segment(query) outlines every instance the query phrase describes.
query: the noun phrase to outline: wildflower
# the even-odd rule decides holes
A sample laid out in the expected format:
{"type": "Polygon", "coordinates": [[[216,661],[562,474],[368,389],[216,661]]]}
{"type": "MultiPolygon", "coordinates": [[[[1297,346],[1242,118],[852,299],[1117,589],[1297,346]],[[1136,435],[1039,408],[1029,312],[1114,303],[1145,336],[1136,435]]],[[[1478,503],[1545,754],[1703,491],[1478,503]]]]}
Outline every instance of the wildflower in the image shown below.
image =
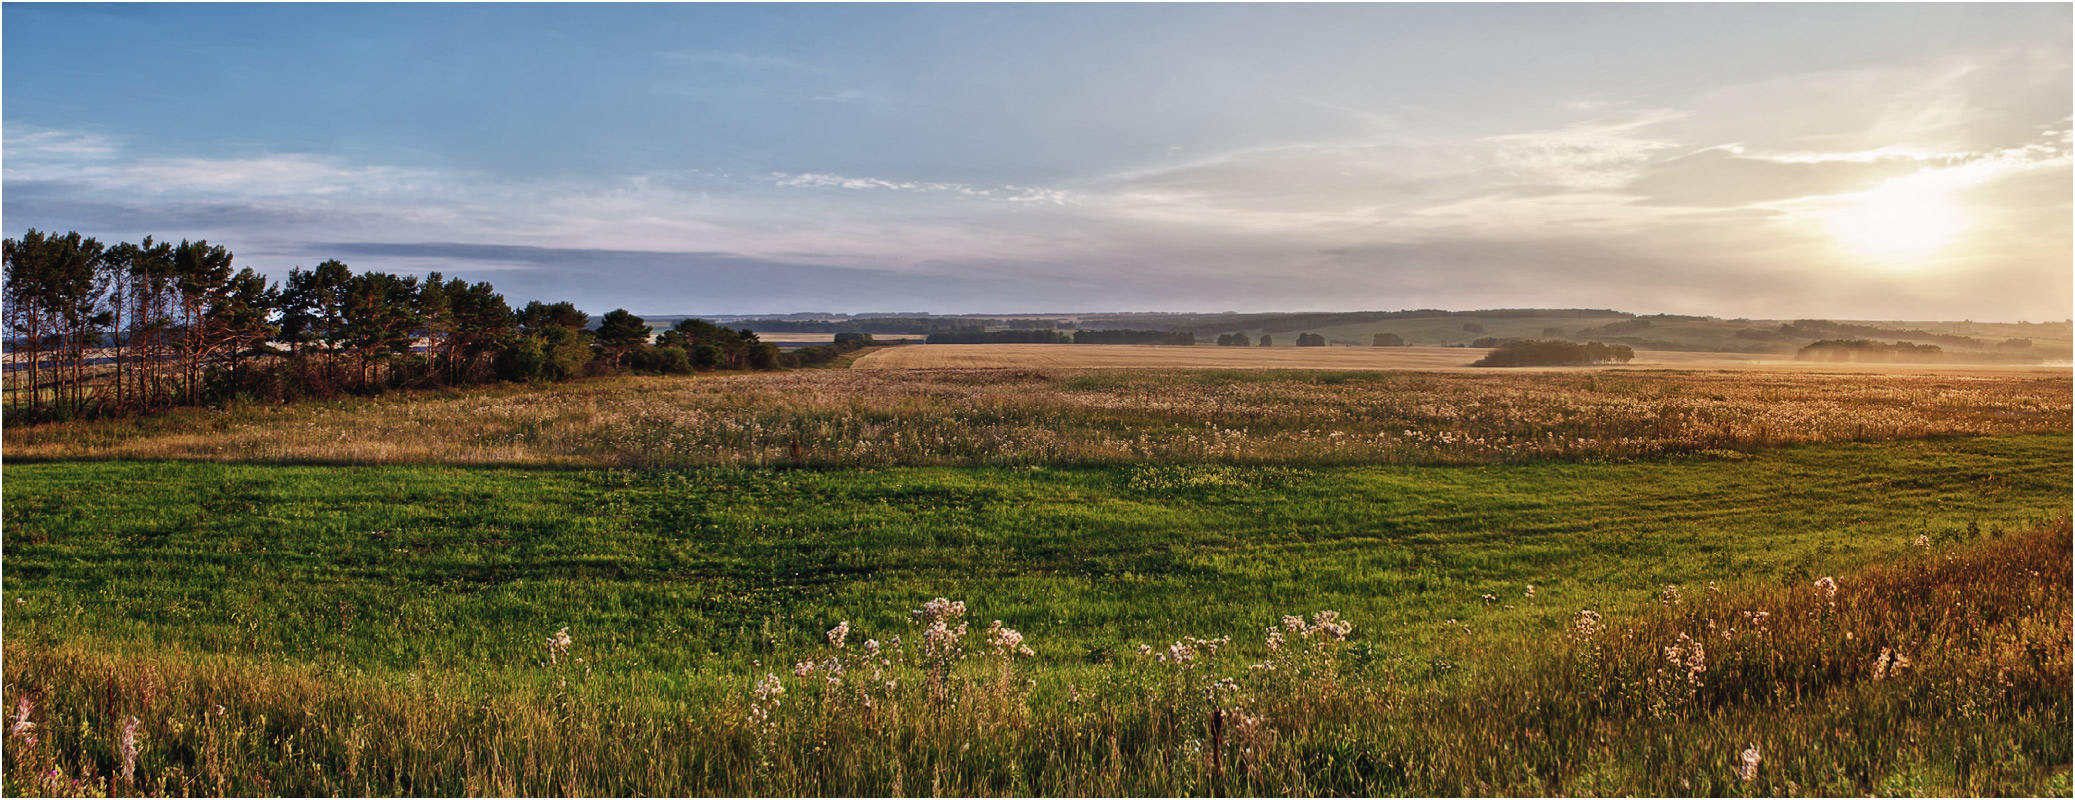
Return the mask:
{"type": "Polygon", "coordinates": [[[136,758],[138,754],[137,731],[141,721],[133,715],[127,718],[122,729],[119,745],[122,763],[119,775],[125,782],[133,782],[136,758]]]}
{"type": "Polygon", "coordinates": [[[1678,586],[1674,585],[1666,585],[1660,593],[1659,601],[1663,606],[1670,607],[1678,605],[1682,600],[1682,595],[1678,586]]]}
{"type": "Polygon", "coordinates": [[[1022,644],[1024,637],[1020,632],[1004,626],[1000,620],[994,620],[987,632],[987,640],[994,649],[997,655],[1007,656],[1012,655],[1033,656],[1035,651],[1022,644]]]}
{"type": "Polygon", "coordinates": [[[1835,599],[1839,589],[1838,584],[1834,578],[1826,576],[1814,582],[1813,586],[1819,596],[1831,605],[1835,606],[1835,599]]]}
{"type": "Polygon", "coordinates": [[[847,620],[841,622],[836,626],[827,631],[827,638],[832,647],[839,649],[845,647],[845,641],[850,630],[850,625],[847,620]]]}
{"type": "Polygon", "coordinates": [[[1283,627],[1288,631],[1302,637],[1310,638],[1322,636],[1329,636],[1337,640],[1344,640],[1352,632],[1353,624],[1340,620],[1339,612],[1324,610],[1313,614],[1309,624],[1302,616],[1283,616],[1282,621],[1283,627]]]}
{"type": "Polygon", "coordinates": [[[566,625],[558,631],[554,636],[548,637],[547,642],[551,664],[559,663],[562,658],[566,656],[568,651],[573,644],[573,639],[569,633],[569,629],[566,625]]]}
{"type": "Polygon", "coordinates": [[[18,697],[16,719],[10,724],[7,736],[13,738],[24,736],[35,728],[36,724],[28,719],[33,709],[33,704],[26,696],[18,697]]]}
{"type": "Polygon", "coordinates": [[[1930,545],[1930,541],[1927,535],[1919,534],[1915,539],[1913,543],[1914,546],[1920,548],[1926,548],[1930,545]]]}
{"type": "Polygon", "coordinates": [[[1754,744],[1749,746],[1740,753],[1735,771],[1739,780],[1748,783],[1755,779],[1759,767],[1762,760],[1762,755],[1758,747],[1754,744]]]}
{"type": "Polygon", "coordinates": [[[1534,598],[1536,595],[1536,590],[1533,584],[1527,584],[1525,590],[1524,597],[1529,598],[1534,598]]]}
{"type": "Polygon", "coordinates": [[[1581,638],[1590,637],[1598,633],[1601,629],[1601,615],[1594,611],[1587,609],[1580,611],[1573,623],[1573,634],[1581,638]]]}
{"type": "Polygon", "coordinates": [[[1703,644],[1684,633],[1680,633],[1674,643],[1664,648],[1663,656],[1675,669],[1683,671],[1685,681],[1690,685],[1696,687],[1700,686],[1700,675],[1706,671],[1706,652],[1703,644]]]}
{"type": "Polygon", "coordinates": [[[793,674],[797,677],[805,677],[813,671],[815,665],[811,662],[803,662],[796,663],[793,669],[793,674]]]}
{"type": "Polygon", "coordinates": [[[1908,657],[1899,652],[1884,646],[1876,660],[1873,672],[1873,679],[1878,681],[1911,667],[1912,663],[1908,657]]]}
{"type": "Polygon", "coordinates": [[[766,673],[768,674],[753,687],[754,698],[760,702],[767,702],[785,694],[785,689],[781,680],[775,673],[766,673]]]}
{"type": "Polygon", "coordinates": [[[869,656],[874,656],[878,655],[881,649],[880,643],[875,639],[867,639],[864,645],[864,651],[869,656]]]}
{"type": "Polygon", "coordinates": [[[947,621],[964,616],[966,609],[964,601],[951,601],[941,596],[925,603],[923,607],[911,612],[911,617],[924,624],[940,621],[947,621]]]}

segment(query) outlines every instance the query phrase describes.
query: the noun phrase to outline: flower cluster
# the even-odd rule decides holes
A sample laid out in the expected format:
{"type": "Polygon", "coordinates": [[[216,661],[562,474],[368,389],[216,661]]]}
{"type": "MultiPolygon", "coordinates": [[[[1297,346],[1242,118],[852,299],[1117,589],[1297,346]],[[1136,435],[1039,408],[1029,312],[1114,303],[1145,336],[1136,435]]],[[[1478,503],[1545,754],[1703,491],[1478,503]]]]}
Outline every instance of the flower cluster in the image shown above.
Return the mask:
{"type": "Polygon", "coordinates": [[[1284,616],[1281,621],[1283,629],[1296,636],[1303,638],[1329,638],[1343,642],[1353,630],[1353,624],[1342,620],[1338,611],[1323,610],[1313,614],[1309,624],[1302,616],[1290,615],[1284,616]]]}
{"type": "Polygon", "coordinates": [[[780,698],[785,694],[786,690],[782,681],[777,674],[768,673],[751,688],[751,702],[748,714],[750,723],[758,725],[773,724],[772,713],[782,702],[780,698]]]}
{"type": "Polygon", "coordinates": [[[923,607],[911,612],[911,618],[923,627],[922,635],[925,652],[931,655],[943,656],[954,652],[967,633],[968,627],[964,619],[966,608],[964,601],[951,601],[941,596],[925,603],[923,607]]]}
{"type": "Polygon", "coordinates": [[[546,638],[546,645],[548,650],[550,665],[559,664],[567,655],[569,650],[573,644],[573,639],[569,632],[569,628],[565,626],[552,636],[546,638]]]}
{"type": "Polygon", "coordinates": [[[1673,672],[1691,687],[1697,688],[1702,685],[1701,675],[1707,671],[1707,654],[1703,644],[1684,633],[1679,633],[1674,642],[1663,649],[1663,655],[1673,672]]]}
{"type": "Polygon", "coordinates": [[[1580,611],[1574,620],[1571,629],[1571,634],[1575,637],[1581,639],[1591,638],[1599,633],[1602,628],[1602,615],[1592,610],[1586,609],[1580,611]]]}
{"type": "Polygon", "coordinates": [[[1813,587],[1818,597],[1831,607],[1835,607],[1839,586],[1834,578],[1826,576],[1814,582],[1813,587]]]}
{"type": "Polygon", "coordinates": [[[994,620],[986,632],[986,640],[998,656],[1006,657],[1019,655],[1024,656],[1035,656],[1034,650],[1023,644],[1024,635],[1014,629],[1005,627],[1000,620],[994,620]]]}

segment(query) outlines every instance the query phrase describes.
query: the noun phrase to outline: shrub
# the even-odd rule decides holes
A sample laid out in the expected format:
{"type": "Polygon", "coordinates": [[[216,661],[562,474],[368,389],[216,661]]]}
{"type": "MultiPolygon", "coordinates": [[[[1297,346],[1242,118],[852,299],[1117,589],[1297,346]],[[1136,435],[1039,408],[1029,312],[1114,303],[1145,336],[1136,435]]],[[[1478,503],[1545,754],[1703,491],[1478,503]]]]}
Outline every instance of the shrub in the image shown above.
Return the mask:
{"type": "Polygon", "coordinates": [[[1517,366],[1551,366],[1588,365],[1613,362],[1624,363],[1633,359],[1633,350],[1625,345],[1606,345],[1596,341],[1585,344],[1564,341],[1544,340],[1514,340],[1504,342],[1473,365],[1498,367],[1517,366]]]}

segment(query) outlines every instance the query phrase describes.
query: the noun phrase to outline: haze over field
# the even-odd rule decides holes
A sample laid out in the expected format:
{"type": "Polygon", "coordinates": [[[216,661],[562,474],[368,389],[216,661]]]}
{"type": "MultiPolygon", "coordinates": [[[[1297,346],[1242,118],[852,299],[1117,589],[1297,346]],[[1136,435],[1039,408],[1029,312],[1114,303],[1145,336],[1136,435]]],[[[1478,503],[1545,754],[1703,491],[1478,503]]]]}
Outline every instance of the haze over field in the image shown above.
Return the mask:
{"type": "Polygon", "coordinates": [[[810,6],[9,6],[5,13],[5,227],[75,230],[113,242],[150,234],[206,237],[274,276],[336,256],[359,269],[433,271],[493,282],[514,301],[570,299],[595,312],[621,305],[646,314],[880,310],[981,311],[1585,307],[1777,318],[2064,320],[2070,315],[2070,8],[2047,4],[1870,6],[810,6]]]}

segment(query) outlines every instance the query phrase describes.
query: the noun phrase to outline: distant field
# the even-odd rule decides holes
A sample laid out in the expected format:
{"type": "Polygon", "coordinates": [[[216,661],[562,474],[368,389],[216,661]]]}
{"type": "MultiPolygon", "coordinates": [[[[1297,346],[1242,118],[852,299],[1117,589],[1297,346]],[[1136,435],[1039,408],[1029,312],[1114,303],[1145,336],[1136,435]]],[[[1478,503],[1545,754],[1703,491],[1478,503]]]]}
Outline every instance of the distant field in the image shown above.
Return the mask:
{"type": "MultiPolygon", "coordinates": [[[[1170,368],[1183,369],[1402,370],[1450,370],[1491,371],[1469,366],[1489,351],[1477,348],[1439,347],[1255,347],[1029,344],[977,344],[973,345],[927,345],[886,349],[869,354],[854,362],[853,369],[973,368],[1092,369],[1170,368]]],[[[1508,368],[1508,370],[1579,371],[1619,369],[1722,369],[1815,372],[1926,374],[1930,373],[2038,375],[2068,374],[2068,366],[1976,365],[1956,362],[1932,364],[1846,364],[1803,362],[1777,355],[1643,350],[1628,364],[1593,367],[1508,368]]]]}
{"type": "MultiPolygon", "coordinates": [[[[838,333],[819,333],[807,332],[801,333],[770,331],[772,332],[758,331],[757,335],[760,341],[788,344],[824,344],[832,342],[838,333]]],[[[909,341],[920,342],[925,338],[926,334],[873,334],[874,340],[882,342],[902,342],[909,341]]]]}
{"type": "MultiPolygon", "coordinates": [[[[2067,374],[1971,375],[1615,370],[1525,371],[1464,368],[1453,372],[1120,369],[1103,371],[1001,369],[804,370],[785,373],[629,378],[223,410],[189,409],[157,417],[5,429],[8,459],[143,458],[320,463],[420,463],[645,466],[806,464],[826,466],[1134,462],[1475,464],[1540,459],[1624,458],[1711,449],[1748,449],[1782,444],[2006,433],[2067,432],[2072,387],[2067,374]]],[[[1036,346],[1078,351],[1125,352],[1162,348],[1036,346]]],[[[1267,354],[1311,357],[1310,349],[1283,348],[1267,354]]]]}
{"type": "Polygon", "coordinates": [[[976,344],[972,345],[931,345],[887,349],[870,354],[852,365],[856,369],[964,368],[1164,368],[1297,369],[1429,369],[1465,366],[1481,357],[1486,350],[1461,348],[1425,347],[1376,348],[1325,347],[1321,348],[1039,344],[976,344]]]}

